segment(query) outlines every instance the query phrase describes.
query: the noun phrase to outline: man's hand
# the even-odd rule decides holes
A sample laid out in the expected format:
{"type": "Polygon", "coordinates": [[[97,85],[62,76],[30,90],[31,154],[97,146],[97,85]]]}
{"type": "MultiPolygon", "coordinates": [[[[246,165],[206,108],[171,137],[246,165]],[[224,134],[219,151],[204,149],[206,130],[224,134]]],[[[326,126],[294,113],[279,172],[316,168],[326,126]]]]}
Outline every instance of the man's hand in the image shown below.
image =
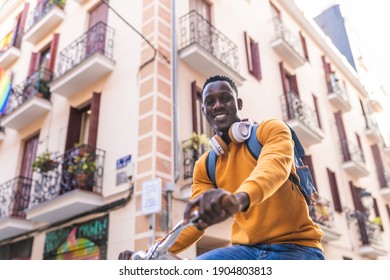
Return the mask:
{"type": "Polygon", "coordinates": [[[236,213],[248,207],[249,203],[249,196],[245,193],[241,193],[234,195],[226,191],[219,189],[213,189],[204,193],[187,204],[184,214],[184,222],[187,223],[190,219],[193,211],[198,207],[199,219],[197,223],[197,229],[202,230],[211,225],[216,224],[222,222],[236,213]]]}
{"type": "Polygon", "coordinates": [[[130,260],[134,252],[132,251],[126,250],[122,252],[121,252],[118,257],[118,260],[130,260]]]}

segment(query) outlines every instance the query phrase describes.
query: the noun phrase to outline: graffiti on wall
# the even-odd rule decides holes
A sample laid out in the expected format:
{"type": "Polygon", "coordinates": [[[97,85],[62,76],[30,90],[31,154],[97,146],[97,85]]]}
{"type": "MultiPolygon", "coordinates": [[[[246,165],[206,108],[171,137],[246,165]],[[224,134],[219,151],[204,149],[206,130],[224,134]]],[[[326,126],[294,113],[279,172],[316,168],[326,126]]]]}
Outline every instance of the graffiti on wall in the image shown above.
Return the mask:
{"type": "Polygon", "coordinates": [[[83,223],[74,225],[49,232],[46,234],[44,254],[44,259],[51,259],[81,260],[86,259],[91,260],[102,259],[106,259],[107,242],[108,234],[108,215],[83,223]]]}

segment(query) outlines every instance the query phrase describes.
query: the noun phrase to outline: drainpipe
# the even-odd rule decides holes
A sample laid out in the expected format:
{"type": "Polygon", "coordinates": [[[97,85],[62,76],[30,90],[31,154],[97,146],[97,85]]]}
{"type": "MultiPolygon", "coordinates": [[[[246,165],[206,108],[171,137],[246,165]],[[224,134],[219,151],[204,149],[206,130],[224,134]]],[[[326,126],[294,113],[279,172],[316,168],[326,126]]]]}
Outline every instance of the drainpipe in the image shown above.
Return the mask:
{"type": "Polygon", "coordinates": [[[179,154],[178,131],[178,125],[177,120],[178,122],[177,101],[177,62],[177,48],[176,25],[176,0],[172,0],[172,63],[173,71],[172,75],[173,79],[172,83],[173,91],[173,123],[174,129],[173,133],[174,139],[174,183],[179,179],[179,154]]]}

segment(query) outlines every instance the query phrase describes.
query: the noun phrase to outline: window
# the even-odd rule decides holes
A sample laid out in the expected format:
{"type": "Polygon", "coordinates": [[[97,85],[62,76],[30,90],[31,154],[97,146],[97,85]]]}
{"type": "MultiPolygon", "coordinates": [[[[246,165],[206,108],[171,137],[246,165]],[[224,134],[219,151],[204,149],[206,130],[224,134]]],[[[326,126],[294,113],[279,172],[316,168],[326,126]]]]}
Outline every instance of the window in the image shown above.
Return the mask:
{"type": "Polygon", "coordinates": [[[336,211],[340,213],[343,211],[342,207],[339,193],[338,188],[336,177],[336,175],[333,171],[328,168],[327,167],[327,172],[332,195],[335,212],[336,211]]]}
{"type": "Polygon", "coordinates": [[[211,138],[214,134],[213,130],[207,121],[203,114],[202,109],[202,89],[198,87],[195,81],[194,81],[191,86],[192,94],[192,107],[193,131],[197,133],[198,134],[206,134],[207,137],[211,138]]]}
{"type": "Polygon", "coordinates": [[[302,33],[303,32],[299,32],[300,37],[303,50],[304,57],[309,61],[309,57],[307,47],[306,40],[302,33]]]}
{"type": "Polygon", "coordinates": [[[260,62],[259,49],[258,43],[253,40],[247,33],[248,32],[244,32],[245,45],[247,58],[248,70],[257,80],[261,80],[262,77],[261,72],[260,62]]]}

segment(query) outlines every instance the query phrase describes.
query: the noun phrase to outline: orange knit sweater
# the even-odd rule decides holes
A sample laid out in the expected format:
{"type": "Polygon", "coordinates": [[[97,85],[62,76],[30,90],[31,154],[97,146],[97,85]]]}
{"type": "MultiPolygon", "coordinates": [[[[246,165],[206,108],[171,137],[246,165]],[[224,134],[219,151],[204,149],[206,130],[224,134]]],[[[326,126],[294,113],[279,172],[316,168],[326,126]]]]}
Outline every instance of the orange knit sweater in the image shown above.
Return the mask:
{"type": "MultiPolygon", "coordinates": [[[[245,144],[229,143],[229,153],[218,157],[216,168],[216,180],[218,187],[232,193],[247,192],[250,199],[250,205],[246,212],[237,213],[233,222],[231,242],[237,244],[249,244],[266,243],[270,244],[281,243],[293,243],[299,245],[309,246],[322,249],[321,240],[323,233],[317,224],[313,222],[309,215],[307,205],[298,188],[288,179],[292,168],[295,173],[295,168],[293,164],[293,143],[290,131],[284,122],[277,120],[270,120],[260,123],[256,133],[258,139],[263,146],[261,153],[257,161],[251,156],[245,144]]],[[[191,200],[204,192],[214,187],[207,174],[206,165],[207,152],[195,163],[191,200]]],[[[194,227],[190,227],[183,232],[170,250],[173,254],[183,250],[195,242],[202,236],[203,232],[199,231],[194,227]]]]}

